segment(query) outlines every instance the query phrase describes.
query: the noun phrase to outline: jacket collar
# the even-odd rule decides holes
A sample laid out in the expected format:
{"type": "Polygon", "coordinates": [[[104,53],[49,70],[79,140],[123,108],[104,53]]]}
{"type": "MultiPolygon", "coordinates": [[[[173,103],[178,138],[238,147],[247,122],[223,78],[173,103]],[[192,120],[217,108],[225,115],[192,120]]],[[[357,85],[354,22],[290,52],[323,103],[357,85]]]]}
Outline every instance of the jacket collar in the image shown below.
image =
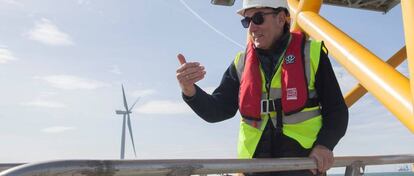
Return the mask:
{"type": "Polygon", "coordinates": [[[281,37],[275,40],[270,48],[271,49],[263,49],[255,48],[258,53],[259,51],[259,54],[269,54],[273,55],[274,54],[283,52],[284,49],[285,51],[288,42],[289,40],[290,32],[285,32],[281,37]]]}

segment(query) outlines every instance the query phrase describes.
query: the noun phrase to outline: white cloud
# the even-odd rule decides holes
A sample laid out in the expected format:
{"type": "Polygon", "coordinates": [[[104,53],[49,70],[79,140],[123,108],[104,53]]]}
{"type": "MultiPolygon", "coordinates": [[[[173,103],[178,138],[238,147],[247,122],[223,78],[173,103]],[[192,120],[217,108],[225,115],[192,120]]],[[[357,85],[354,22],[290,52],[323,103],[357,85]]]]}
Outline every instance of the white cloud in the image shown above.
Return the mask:
{"type": "Polygon", "coordinates": [[[52,76],[36,77],[35,78],[35,79],[39,79],[45,81],[51,85],[53,87],[66,90],[74,90],[81,89],[92,90],[108,86],[108,84],[99,81],[87,79],[69,75],[50,75],[52,76]]]}
{"type": "Polygon", "coordinates": [[[24,103],[23,104],[23,105],[28,106],[38,107],[51,108],[64,108],[67,106],[63,104],[58,102],[43,100],[33,100],[35,101],[24,103]]]}
{"type": "Polygon", "coordinates": [[[77,0],[77,3],[80,5],[88,5],[92,2],[89,0],[77,0]]]}
{"type": "Polygon", "coordinates": [[[24,4],[15,0],[0,0],[0,3],[8,4],[11,5],[18,6],[22,7],[23,5],[24,4]]]}
{"type": "Polygon", "coordinates": [[[156,93],[157,91],[153,89],[147,89],[143,90],[137,90],[132,93],[133,96],[136,97],[142,97],[152,95],[156,93]]]}
{"type": "Polygon", "coordinates": [[[151,101],[145,104],[134,109],[135,112],[147,114],[181,114],[190,113],[192,112],[190,108],[184,102],[180,101],[161,100],[157,100],[155,101],[151,101]]]}
{"type": "Polygon", "coordinates": [[[1,48],[0,46],[0,64],[2,64],[6,63],[10,61],[17,60],[17,59],[10,50],[9,50],[5,48],[1,48]]]}
{"type": "Polygon", "coordinates": [[[123,73],[119,70],[121,69],[116,65],[113,65],[110,71],[112,73],[117,74],[115,75],[120,75],[123,73]]]}
{"type": "Polygon", "coordinates": [[[74,130],[77,128],[73,127],[59,126],[53,126],[55,127],[50,127],[42,129],[41,131],[47,133],[60,133],[65,132],[70,130],[74,130]]]}
{"type": "Polygon", "coordinates": [[[63,46],[66,45],[73,45],[74,43],[69,35],[61,31],[60,30],[57,26],[50,21],[50,20],[44,18],[36,22],[34,27],[27,34],[28,38],[32,40],[38,41],[45,44],[58,46],[59,45],[63,46]]]}
{"type": "Polygon", "coordinates": [[[44,92],[40,92],[39,95],[40,98],[45,98],[54,96],[58,94],[57,92],[51,91],[42,91],[44,92]]]}

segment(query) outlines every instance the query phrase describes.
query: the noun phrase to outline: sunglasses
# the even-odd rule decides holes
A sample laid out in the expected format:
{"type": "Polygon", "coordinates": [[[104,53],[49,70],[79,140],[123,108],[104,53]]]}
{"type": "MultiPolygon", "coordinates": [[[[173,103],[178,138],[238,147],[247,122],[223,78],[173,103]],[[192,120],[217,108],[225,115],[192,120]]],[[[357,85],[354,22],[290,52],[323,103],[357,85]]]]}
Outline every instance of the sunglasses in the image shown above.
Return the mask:
{"type": "Polygon", "coordinates": [[[278,12],[274,11],[272,12],[266,12],[268,13],[261,12],[257,12],[251,17],[244,17],[241,21],[242,25],[244,28],[248,28],[250,24],[250,22],[252,22],[256,25],[260,25],[264,23],[264,16],[267,15],[274,14],[278,14],[278,12]]]}

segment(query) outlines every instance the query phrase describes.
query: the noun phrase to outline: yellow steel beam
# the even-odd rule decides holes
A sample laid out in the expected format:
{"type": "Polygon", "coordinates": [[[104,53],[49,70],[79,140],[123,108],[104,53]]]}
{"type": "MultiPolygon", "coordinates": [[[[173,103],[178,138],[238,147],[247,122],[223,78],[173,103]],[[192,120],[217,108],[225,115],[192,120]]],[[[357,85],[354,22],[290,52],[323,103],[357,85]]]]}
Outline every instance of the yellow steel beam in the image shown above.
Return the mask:
{"type": "Polygon", "coordinates": [[[301,0],[299,3],[298,0],[288,0],[288,3],[293,5],[293,7],[299,7],[297,8],[290,8],[291,17],[292,17],[291,31],[299,31],[301,30],[295,19],[296,19],[296,15],[300,12],[305,11],[309,11],[317,13],[319,13],[323,0],[301,0]]]}
{"type": "MultiPolygon", "coordinates": [[[[306,11],[297,13],[295,20],[299,26],[311,36],[318,40],[323,40],[333,56],[337,59],[339,63],[343,66],[353,75],[358,79],[360,83],[378,99],[382,103],[405,125],[414,133],[414,128],[413,107],[410,89],[409,80],[400,73],[380,59],[361,45],[348,36],[315,12],[306,11]]],[[[295,8],[292,3],[289,8],[293,8],[293,12],[297,11],[297,7],[295,8]]]]}
{"type": "MultiPolygon", "coordinates": [[[[298,30],[298,26],[312,37],[319,40],[323,40],[333,56],[352,74],[382,103],[409,129],[414,133],[414,123],[413,104],[410,89],[409,80],[389,65],[388,65],[368,50],[341,31],[331,24],[325,19],[318,15],[320,7],[319,0],[312,2],[309,0],[303,0],[299,2],[296,0],[288,0],[291,13],[293,17],[292,27],[292,31],[298,30]]],[[[367,91],[362,86],[354,89],[354,96],[352,97],[354,102],[367,91]]],[[[408,18],[405,14],[405,22],[414,17],[414,6],[413,1],[407,0],[412,2],[405,7],[410,14],[408,18]]],[[[413,30],[408,34],[409,29],[414,29],[413,21],[409,23],[406,28],[406,35],[412,39],[413,30]]],[[[414,74],[414,59],[410,69],[412,74],[414,74]]],[[[397,56],[395,60],[401,59],[397,56]]]]}
{"type": "MultiPolygon", "coordinates": [[[[401,4],[403,20],[404,24],[405,39],[407,50],[408,61],[410,76],[411,90],[413,94],[414,92],[414,1],[412,0],[401,0],[401,4]]],[[[414,99],[414,94],[410,96],[414,99]]]]}
{"type": "Polygon", "coordinates": [[[357,84],[354,88],[345,95],[345,102],[348,107],[350,107],[363,96],[367,93],[367,91],[361,84],[357,84]]]}
{"type": "MultiPolygon", "coordinates": [[[[299,6],[299,1],[297,0],[287,0],[289,8],[289,10],[292,15],[292,16],[297,14],[299,6]]],[[[294,17],[293,19],[295,19],[294,17]]]]}
{"type": "MultiPolygon", "coordinates": [[[[345,103],[346,103],[348,107],[350,107],[358,100],[364,95],[368,92],[367,91],[361,84],[356,85],[351,91],[346,94],[345,99],[345,103]]],[[[406,51],[406,47],[404,46],[396,53],[390,58],[388,59],[386,63],[395,68],[401,64],[407,57],[406,51]]]]}

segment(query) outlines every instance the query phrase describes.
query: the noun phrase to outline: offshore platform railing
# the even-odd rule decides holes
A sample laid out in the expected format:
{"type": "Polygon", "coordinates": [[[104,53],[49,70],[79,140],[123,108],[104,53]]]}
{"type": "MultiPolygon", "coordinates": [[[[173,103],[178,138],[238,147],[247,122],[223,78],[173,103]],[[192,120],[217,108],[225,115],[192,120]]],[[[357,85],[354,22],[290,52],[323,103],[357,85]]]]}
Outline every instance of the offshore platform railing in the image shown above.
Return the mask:
{"type": "MultiPolygon", "coordinates": [[[[141,176],[183,176],[196,175],[219,174],[238,173],[261,172],[296,170],[316,169],[316,162],[310,158],[280,158],[278,159],[217,159],[177,160],[69,160],[42,162],[22,165],[16,164],[0,164],[0,169],[6,169],[9,167],[14,167],[0,172],[0,176],[141,176]]],[[[363,176],[366,165],[377,165],[407,163],[414,163],[414,155],[390,155],[386,156],[370,156],[348,157],[336,157],[334,163],[333,167],[346,167],[345,176],[363,176]]]]}

